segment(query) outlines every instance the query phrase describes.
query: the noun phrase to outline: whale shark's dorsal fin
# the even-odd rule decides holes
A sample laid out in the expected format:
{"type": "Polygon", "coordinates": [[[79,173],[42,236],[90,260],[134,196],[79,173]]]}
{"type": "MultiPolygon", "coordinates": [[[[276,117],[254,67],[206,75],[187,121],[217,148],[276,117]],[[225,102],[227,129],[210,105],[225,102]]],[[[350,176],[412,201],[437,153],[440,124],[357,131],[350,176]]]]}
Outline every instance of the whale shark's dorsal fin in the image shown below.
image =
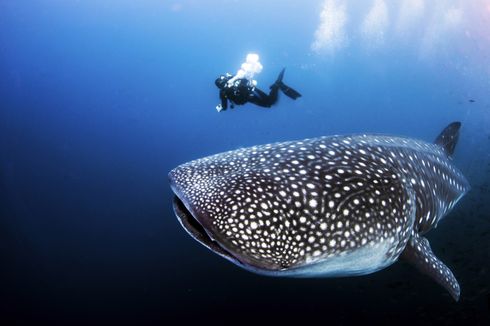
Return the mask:
{"type": "Polygon", "coordinates": [[[458,282],[450,269],[436,257],[432,251],[428,240],[415,232],[414,231],[404,250],[402,257],[411,264],[415,266],[419,271],[429,276],[446,289],[457,302],[460,296],[460,288],[458,282]]]}
{"type": "Polygon", "coordinates": [[[452,122],[439,134],[434,143],[442,147],[447,155],[451,157],[454,151],[457,142],[459,137],[459,131],[461,126],[461,122],[452,122]]]}

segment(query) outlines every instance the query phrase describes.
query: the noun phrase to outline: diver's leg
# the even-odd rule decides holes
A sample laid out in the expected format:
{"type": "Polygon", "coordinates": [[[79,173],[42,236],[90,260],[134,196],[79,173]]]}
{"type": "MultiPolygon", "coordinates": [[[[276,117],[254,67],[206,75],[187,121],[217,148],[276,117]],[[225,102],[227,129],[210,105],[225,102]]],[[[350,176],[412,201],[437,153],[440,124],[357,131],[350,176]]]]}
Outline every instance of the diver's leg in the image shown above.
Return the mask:
{"type": "Polygon", "coordinates": [[[279,85],[275,85],[275,84],[271,86],[270,91],[268,97],[268,98],[270,105],[272,105],[276,103],[278,98],[279,85]]]}
{"type": "Polygon", "coordinates": [[[256,88],[254,90],[251,94],[248,100],[250,102],[262,107],[271,107],[277,100],[278,87],[274,87],[271,91],[269,95],[268,95],[260,89],[256,88]],[[271,96],[272,93],[272,98],[271,96]]]}

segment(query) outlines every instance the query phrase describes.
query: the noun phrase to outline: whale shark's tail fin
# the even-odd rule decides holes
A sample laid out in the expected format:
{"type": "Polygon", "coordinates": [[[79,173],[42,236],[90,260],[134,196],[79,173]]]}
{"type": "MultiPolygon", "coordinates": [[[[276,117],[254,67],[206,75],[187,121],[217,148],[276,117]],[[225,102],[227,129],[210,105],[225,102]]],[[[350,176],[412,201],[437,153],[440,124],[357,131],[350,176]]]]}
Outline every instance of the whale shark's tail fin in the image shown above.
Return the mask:
{"type": "Polygon", "coordinates": [[[442,147],[447,155],[450,157],[453,153],[459,137],[459,131],[461,126],[461,122],[452,122],[439,134],[434,143],[442,147]]]}

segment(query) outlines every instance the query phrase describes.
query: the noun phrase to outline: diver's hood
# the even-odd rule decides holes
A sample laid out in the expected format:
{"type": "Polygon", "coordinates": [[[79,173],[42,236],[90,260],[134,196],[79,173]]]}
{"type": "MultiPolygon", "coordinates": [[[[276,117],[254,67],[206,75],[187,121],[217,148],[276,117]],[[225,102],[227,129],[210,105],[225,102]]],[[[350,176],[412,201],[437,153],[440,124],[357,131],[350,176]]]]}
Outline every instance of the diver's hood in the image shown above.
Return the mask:
{"type": "Polygon", "coordinates": [[[215,84],[219,89],[223,89],[228,81],[229,80],[232,78],[232,75],[228,74],[224,75],[220,75],[215,81],[215,84]]]}

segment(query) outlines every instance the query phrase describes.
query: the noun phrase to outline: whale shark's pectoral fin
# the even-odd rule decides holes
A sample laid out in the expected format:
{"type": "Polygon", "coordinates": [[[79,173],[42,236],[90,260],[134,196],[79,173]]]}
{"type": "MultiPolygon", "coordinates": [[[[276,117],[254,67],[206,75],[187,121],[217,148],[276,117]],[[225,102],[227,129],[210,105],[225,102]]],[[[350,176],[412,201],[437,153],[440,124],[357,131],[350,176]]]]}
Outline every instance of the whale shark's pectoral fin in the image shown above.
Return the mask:
{"type": "Polygon", "coordinates": [[[436,257],[432,251],[428,240],[414,232],[407,244],[401,256],[407,261],[416,267],[421,272],[429,276],[446,289],[457,302],[459,300],[460,290],[458,282],[449,268],[436,257]]]}

